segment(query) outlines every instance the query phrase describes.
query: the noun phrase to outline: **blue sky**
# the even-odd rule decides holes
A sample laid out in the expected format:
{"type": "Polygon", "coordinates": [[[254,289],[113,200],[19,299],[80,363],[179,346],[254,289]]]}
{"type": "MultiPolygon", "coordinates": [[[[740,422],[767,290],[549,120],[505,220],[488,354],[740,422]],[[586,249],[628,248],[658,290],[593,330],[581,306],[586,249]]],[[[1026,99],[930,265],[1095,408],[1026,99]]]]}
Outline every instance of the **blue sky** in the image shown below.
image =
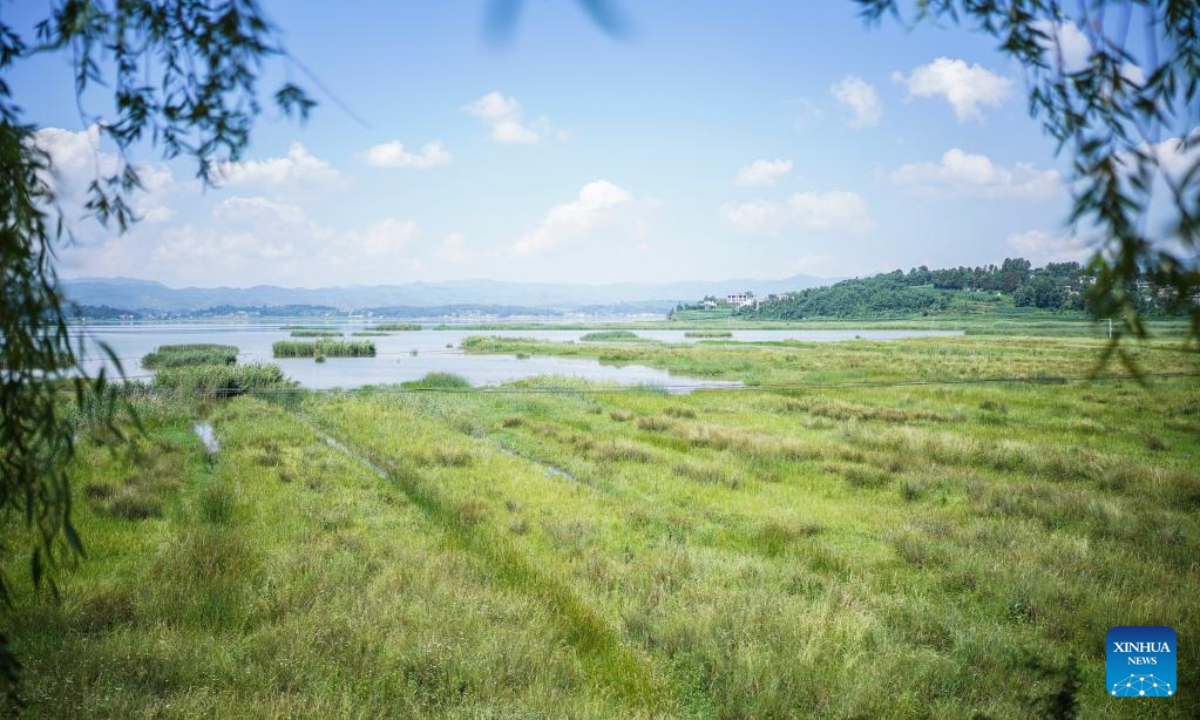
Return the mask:
{"type": "MultiPolygon", "coordinates": [[[[484,1],[435,2],[267,2],[289,48],[364,125],[284,62],[269,66],[268,81],[289,75],[311,89],[322,104],[303,127],[265,112],[244,162],[227,168],[222,188],[201,190],[186,163],[162,164],[148,147],[141,158],[152,181],[138,205],[146,219],[123,237],[79,223],[80,243],[59,253],[64,276],[133,276],[179,285],[338,285],[474,278],[563,282],[660,281],[727,277],[848,276],[922,264],[938,266],[993,262],[1019,254],[1040,261],[1084,258],[1087,244],[1065,231],[1067,165],[1027,113],[1022,73],[981,36],[955,28],[864,27],[851,1],[789,2],[782,0],[617,2],[632,30],[621,40],[604,35],[570,0],[529,0],[511,42],[499,48],[483,39],[484,1]]],[[[14,92],[59,162],[61,193],[68,200],[109,158],[77,110],[65,58],[30,61],[10,76],[14,92]]],[[[39,1],[4,8],[18,25],[46,9],[39,1]]],[[[88,109],[103,111],[99,97],[88,97],[88,109]]]]}

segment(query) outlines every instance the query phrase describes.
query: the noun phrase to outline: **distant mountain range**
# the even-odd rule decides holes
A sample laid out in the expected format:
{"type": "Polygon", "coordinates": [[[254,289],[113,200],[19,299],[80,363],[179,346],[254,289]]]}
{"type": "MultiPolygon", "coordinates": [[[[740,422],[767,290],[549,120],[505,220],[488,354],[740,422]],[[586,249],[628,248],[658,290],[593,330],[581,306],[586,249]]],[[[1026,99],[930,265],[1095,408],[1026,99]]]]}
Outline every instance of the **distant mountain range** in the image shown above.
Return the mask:
{"type": "Polygon", "coordinates": [[[705,296],[750,291],[758,295],[791,291],[830,284],[835,280],[801,275],[777,280],[740,279],[665,283],[622,283],[598,285],[533,283],[475,280],[318,288],[289,288],[266,285],[248,287],[172,288],[154,281],[125,278],[77,278],[63,281],[67,298],[76,304],[155,312],[187,312],[222,306],[268,306],[307,305],[330,306],[344,311],[392,308],[427,308],[453,306],[501,306],[574,312],[596,307],[631,306],[646,311],[667,311],[680,302],[693,302],[705,296]]]}

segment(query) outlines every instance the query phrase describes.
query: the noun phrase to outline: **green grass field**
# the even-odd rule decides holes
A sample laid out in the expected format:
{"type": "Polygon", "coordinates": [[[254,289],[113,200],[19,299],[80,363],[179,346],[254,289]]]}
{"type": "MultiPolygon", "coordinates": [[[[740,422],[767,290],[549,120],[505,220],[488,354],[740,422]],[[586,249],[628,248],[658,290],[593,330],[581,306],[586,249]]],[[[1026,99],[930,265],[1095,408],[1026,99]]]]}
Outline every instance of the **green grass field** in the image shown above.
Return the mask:
{"type": "MultiPolygon", "coordinates": [[[[444,374],[399,392],[275,393],[204,403],[150,396],[139,400],[145,430],[135,455],[113,453],[105,434],[84,426],[75,471],[76,513],[88,558],[56,570],[60,601],[21,582],[3,621],[24,664],[30,716],[679,717],[1045,717],[1056,698],[1073,697],[1082,717],[1194,717],[1200,709],[1200,564],[1200,382],[1193,376],[1081,381],[1104,343],[1083,338],[967,337],[835,344],[615,346],[484,340],[465,342],[470,351],[575,355],[657,366],[689,375],[745,381],[747,389],[674,395],[548,377],[494,390],[470,389],[444,374]],[[1168,700],[1113,700],[1104,689],[1104,634],[1118,625],[1170,625],[1179,633],[1179,695],[1168,700]],[[191,427],[202,418],[214,427],[221,449],[210,457],[191,427]],[[993,382],[1001,376],[1037,378],[1039,382],[993,382]]],[[[1145,373],[1200,373],[1196,354],[1162,340],[1133,352],[1145,373]]],[[[26,557],[7,558],[9,576],[24,578],[26,557]]]]}

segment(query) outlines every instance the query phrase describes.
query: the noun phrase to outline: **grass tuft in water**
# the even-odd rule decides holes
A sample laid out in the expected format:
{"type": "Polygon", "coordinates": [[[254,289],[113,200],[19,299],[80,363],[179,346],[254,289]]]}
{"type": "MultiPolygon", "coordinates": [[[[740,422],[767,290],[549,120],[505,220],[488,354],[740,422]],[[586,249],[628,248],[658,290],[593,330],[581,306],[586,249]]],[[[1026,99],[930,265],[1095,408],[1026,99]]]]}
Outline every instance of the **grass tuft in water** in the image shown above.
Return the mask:
{"type": "Polygon", "coordinates": [[[164,345],[142,357],[142,366],[148,369],[155,369],[202,365],[232,365],[237,362],[238,348],[234,346],[198,343],[193,344],[164,345]]]}
{"type": "Polygon", "coordinates": [[[312,342],[292,341],[279,341],[274,343],[272,347],[274,358],[314,357],[321,355],[329,357],[373,357],[376,353],[376,347],[374,343],[369,341],[349,341],[320,340],[312,342]]]}

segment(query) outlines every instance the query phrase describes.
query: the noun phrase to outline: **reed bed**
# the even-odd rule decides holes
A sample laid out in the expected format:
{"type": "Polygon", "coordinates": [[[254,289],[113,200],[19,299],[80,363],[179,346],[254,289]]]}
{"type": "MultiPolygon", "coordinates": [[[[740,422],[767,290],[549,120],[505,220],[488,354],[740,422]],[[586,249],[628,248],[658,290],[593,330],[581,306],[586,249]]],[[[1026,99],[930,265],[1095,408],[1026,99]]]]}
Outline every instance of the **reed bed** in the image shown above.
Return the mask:
{"type": "Polygon", "coordinates": [[[237,362],[238,348],[234,346],[215,344],[199,344],[164,345],[142,357],[141,363],[144,368],[151,369],[170,368],[197,365],[232,365],[237,362]]]}
{"type": "Polygon", "coordinates": [[[629,342],[646,341],[647,339],[639,336],[634,332],[626,330],[611,330],[586,333],[579,339],[584,342],[608,342],[612,341],[629,342]]]}
{"type": "Polygon", "coordinates": [[[163,369],[157,372],[151,386],[158,390],[222,395],[229,396],[259,389],[286,387],[291,385],[279,366],[273,364],[254,363],[240,366],[212,365],[198,365],[163,369]]]}
{"type": "Polygon", "coordinates": [[[382,323],[372,326],[372,330],[384,332],[403,331],[419,331],[423,329],[421,325],[413,323],[395,322],[397,323],[382,323]]]}
{"type": "Polygon", "coordinates": [[[333,330],[304,330],[292,330],[289,336],[297,338],[327,338],[342,337],[343,333],[333,330]]]}
{"type": "Polygon", "coordinates": [[[313,342],[295,341],[280,341],[273,344],[272,349],[275,358],[330,357],[373,357],[376,353],[376,347],[374,343],[369,341],[352,341],[318,340],[313,342]]]}

